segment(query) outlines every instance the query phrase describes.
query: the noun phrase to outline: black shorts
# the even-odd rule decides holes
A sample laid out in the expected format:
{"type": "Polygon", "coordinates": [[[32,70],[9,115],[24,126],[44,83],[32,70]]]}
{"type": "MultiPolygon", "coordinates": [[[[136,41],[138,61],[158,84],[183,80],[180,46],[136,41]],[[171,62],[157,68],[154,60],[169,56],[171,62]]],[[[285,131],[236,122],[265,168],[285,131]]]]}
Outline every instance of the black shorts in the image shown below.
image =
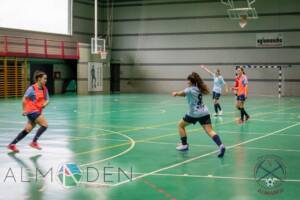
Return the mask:
{"type": "Polygon", "coordinates": [[[212,98],[213,99],[219,100],[219,99],[221,95],[220,93],[217,93],[213,91],[212,98]]]}
{"type": "Polygon", "coordinates": [[[33,112],[35,113],[30,113],[26,115],[29,121],[34,122],[35,122],[37,118],[42,114],[38,112],[33,112]]]}
{"type": "Polygon", "coordinates": [[[195,124],[198,122],[202,125],[212,124],[211,123],[211,119],[209,114],[202,117],[196,118],[195,118],[188,115],[185,115],[185,117],[183,119],[185,122],[195,124]]]}
{"type": "Polygon", "coordinates": [[[242,102],[246,100],[246,99],[245,95],[238,95],[237,97],[237,101],[242,101],[242,102]]]}

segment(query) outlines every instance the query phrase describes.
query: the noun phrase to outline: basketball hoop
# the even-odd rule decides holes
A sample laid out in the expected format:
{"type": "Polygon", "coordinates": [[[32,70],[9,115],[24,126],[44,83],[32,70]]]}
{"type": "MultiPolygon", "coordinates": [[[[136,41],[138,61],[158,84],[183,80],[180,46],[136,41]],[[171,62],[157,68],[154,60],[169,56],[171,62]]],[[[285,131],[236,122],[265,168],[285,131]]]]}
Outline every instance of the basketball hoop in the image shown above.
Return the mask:
{"type": "Polygon", "coordinates": [[[239,24],[241,28],[244,28],[247,24],[247,16],[245,15],[241,15],[243,16],[240,16],[239,24]]]}
{"type": "Polygon", "coordinates": [[[99,57],[103,60],[105,60],[107,57],[108,52],[106,51],[99,51],[98,53],[99,57]]]}
{"type": "Polygon", "coordinates": [[[255,3],[255,0],[242,0],[242,1],[244,5],[243,7],[236,7],[234,1],[232,0],[221,0],[221,3],[229,7],[227,10],[228,15],[231,20],[237,20],[239,21],[239,25],[242,29],[243,28],[247,25],[248,20],[257,19],[258,19],[258,16],[255,8],[251,5],[255,3]]]}

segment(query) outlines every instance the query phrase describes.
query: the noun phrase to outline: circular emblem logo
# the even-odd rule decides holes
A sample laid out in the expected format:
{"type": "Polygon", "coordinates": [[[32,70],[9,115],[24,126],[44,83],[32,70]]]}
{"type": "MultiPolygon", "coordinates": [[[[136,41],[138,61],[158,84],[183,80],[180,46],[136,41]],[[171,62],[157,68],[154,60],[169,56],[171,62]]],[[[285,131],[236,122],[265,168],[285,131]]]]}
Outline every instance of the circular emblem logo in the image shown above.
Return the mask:
{"type": "Polygon", "coordinates": [[[277,156],[273,155],[267,155],[259,158],[255,166],[254,171],[254,176],[256,181],[261,188],[267,191],[273,191],[277,189],[281,186],[283,182],[286,177],[286,167],[281,158],[277,156]]]}

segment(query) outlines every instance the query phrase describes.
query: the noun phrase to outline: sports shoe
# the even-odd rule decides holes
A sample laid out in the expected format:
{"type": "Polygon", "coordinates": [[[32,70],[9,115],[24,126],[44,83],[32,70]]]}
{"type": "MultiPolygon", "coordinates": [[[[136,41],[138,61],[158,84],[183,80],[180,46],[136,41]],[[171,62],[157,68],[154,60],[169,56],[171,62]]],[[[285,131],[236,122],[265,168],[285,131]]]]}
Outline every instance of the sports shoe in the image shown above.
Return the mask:
{"type": "Polygon", "coordinates": [[[240,119],[238,119],[237,122],[239,124],[243,124],[244,122],[244,120],[240,119]]]}
{"type": "Polygon", "coordinates": [[[177,149],[175,150],[181,151],[185,151],[189,150],[188,143],[187,145],[183,145],[181,144],[175,148],[177,149]]]}
{"type": "Polygon", "coordinates": [[[10,144],[6,147],[9,149],[14,152],[18,153],[19,151],[19,149],[17,149],[16,144],[10,144]]]}
{"type": "Polygon", "coordinates": [[[42,149],[38,143],[36,142],[31,142],[30,145],[31,147],[36,149],[41,150],[42,149]]]}
{"type": "Polygon", "coordinates": [[[221,109],[218,113],[219,117],[221,115],[223,115],[223,111],[221,109]]]}
{"type": "Polygon", "coordinates": [[[246,121],[250,119],[250,118],[249,114],[248,117],[247,115],[245,119],[246,121]]]}
{"type": "Polygon", "coordinates": [[[226,149],[224,145],[222,143],[219,148],[219,150],[218,157],[221,158],[224,156],[226,149]]]}
{"type": "Polygon", "coordinates": [[[214,113],[214,117],[217,117],[219,114],[220,113],[214,113]]]}

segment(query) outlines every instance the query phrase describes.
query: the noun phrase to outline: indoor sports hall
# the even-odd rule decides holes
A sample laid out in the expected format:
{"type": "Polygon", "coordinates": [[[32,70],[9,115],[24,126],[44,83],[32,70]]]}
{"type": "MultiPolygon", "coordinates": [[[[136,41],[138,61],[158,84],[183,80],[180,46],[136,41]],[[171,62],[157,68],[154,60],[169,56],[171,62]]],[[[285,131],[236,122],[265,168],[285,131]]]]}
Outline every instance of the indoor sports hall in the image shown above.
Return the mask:
{"type": "Polygon", "coordinates": [[[0,200],[141,200],[193,200],[210,199],[239,200],[297,200],[300,195],[300,88],[300,1],[296,0],[42,0],[0,0],[0,200]]]}

